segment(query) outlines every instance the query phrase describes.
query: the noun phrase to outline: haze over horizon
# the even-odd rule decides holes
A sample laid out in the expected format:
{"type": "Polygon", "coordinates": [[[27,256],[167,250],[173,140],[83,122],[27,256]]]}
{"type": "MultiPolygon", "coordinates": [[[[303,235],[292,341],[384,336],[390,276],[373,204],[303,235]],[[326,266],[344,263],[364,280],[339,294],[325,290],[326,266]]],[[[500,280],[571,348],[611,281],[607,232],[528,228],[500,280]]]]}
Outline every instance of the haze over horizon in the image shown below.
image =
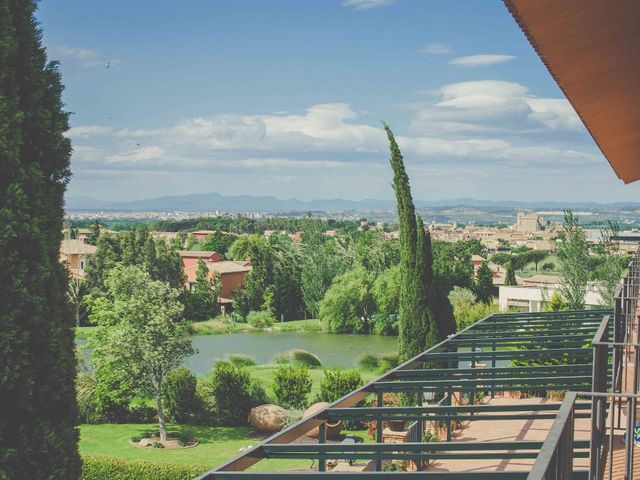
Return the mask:
{"type": "Polygon", "coordinates": [[[390,123],[403,151],[415,198],[425,201],[461,198],[489,200],[602,202],[633,201],[640,198],[640,184],[624,185],[619,180],[501,2],[398,0],[335,0],[300,2],[293,0],[243,0],[227,3],[202,2],[159,4],[150,1],[94,3],[72,0],[40,3],[38,17],[45,28],[44,40],[50,59],[61,61],[67,108],[74,113],[71,118],[74,149],[69,197],[89,196],[102,200],[122,201],[214,191],[224,195],[265,195],[285,199],[393,199],[387,144],[380,120],[390,123]]]}

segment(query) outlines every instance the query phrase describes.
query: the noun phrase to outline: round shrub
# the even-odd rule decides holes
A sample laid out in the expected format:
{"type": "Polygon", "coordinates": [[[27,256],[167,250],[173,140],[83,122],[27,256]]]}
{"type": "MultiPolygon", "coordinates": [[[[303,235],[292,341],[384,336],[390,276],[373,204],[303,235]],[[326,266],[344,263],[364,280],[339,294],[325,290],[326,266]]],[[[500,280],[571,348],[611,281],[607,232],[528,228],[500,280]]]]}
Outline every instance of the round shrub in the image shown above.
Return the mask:
{"type": "Polygon", "coordinates": [[[163,394],[164,400],[164,404],[168,416],[173,422],[182,423],[188,422],[198,411],[199,404],[196,392],[197,379],[187,368],[179,368],[169,371],[166,377],[163,394]]]}
{"type": "Polygon", "coordinates": [[[320,359],[315,355],[311,353],[301,349],[295,349],[288,352],[294,364],[311,368],[320,367],[321,363],[320,359]]]}
{"type": "Polygon", "coordinates": [[[256,362],[251,356],[243,354],[232,354],[227,356],[226,360],[235,365],[239,367],[246,367],[255,366],[256,362]]]}
{"type": "Polygon", "coordinates": [[[257,328],[264,328],[269,327],[275,323],[275,319],[269,312],[263,311],[251,311],[247,317],[247,321],[252,327],[257,328]]]}
{"type": "Polygon", "coordinates": [[[363,354],[358,360],[358,364],[362,370],[367,371],[377,371],[380,367],[380,360],[377,355],[369,354],[363,354]]]}
{"type": "Polygon", "coordinates": [[[266,394],[260,385],[251,379],[246,369],[238,367],[227,361],[221,361],[216,363],[204,387],[207,395],[212,397],[212,401],[215,406],[215,418],[218,423],[225,426],[236,426],[246,424],[248,415],[251,408],[267,402],[266,394]]]}
{"type": "Polygon", "coordinates": [[[349,393],[357,389],[363,385],[363,381],[360,374],[357,370],[345,370],[337,369],[327,369],[323,371],[324,376],[320,385],[320,391],[315,401],[319,401],[332,403],[349,393]]]}
{"type": "Polygon", "coordinates": [[[389,353],[387,354],[380,355],[379,360],[380,368],[379,366],[380,371],[385,372],[394,368],[398,366],[400,362],[399,361],[399,355],[395,353],[389,353]]]}
{"type": "Polygon", "coordinates": [[[284,365],[277,369],[274,376],[273,389],[278,405],[288,409],[304,409],[308,404],[307,398],[311,390],[312,382],[307,368],[303,367],[295,367],[284,365]]]}

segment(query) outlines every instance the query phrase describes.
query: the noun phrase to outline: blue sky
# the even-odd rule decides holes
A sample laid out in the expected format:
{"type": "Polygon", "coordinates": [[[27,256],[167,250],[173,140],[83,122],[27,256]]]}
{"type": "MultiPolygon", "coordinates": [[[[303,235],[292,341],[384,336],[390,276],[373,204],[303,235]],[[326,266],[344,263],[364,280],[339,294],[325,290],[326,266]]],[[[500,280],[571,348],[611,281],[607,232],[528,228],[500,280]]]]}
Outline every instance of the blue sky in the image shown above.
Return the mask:
{"type": "Polygon", "coordinates": [[[42,0],[38,14],[50,58],[61,61],[67,107],[72,113],[70,134],[74,147],[69,195],[123,200],[175,194],[206,193],[272,195],[282,198],[393,198],[383,119],[393,128],[404,154],[415,198],[427,200],[467,197],[484,199],[602,201],[637,200],[640,186],[620,183],[501,1],[377,0],[234,0],[130,1],[42,0]]]}

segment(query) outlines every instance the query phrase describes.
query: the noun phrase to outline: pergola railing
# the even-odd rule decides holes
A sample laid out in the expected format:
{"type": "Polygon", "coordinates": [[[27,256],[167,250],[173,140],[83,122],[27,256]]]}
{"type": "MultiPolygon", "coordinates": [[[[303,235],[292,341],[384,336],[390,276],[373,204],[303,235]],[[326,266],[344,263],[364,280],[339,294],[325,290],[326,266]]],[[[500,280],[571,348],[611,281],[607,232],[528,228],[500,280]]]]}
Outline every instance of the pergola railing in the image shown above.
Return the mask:
{"type": "MultiPolygon", "coordinates": [[[[350,459],[371,460],[374,471],[341,474],[350,478],[465,478],[528,478],[530,471],[460,472],[419,471],[415,472],[381,472],[383,463],[390,460],[412,460],[420,466],[427,460],[536,459],[551,447],[541,441],[481,442],[475,441],[455,442],[451,435],[453,422],[487,422],[503,420],[546,420],[562,418],[564,404],[521,402],[509,405],[473,404],[474,395],[469,395],[469,405],[454,405],[453,398],[468,393],[483,392],[493,396],[498,392],[563,390],[577,392],[591,391],[594,384],[606,388],[609,383],[609,365],[604,366],[604,376],[595,377],[593,371],[594,360],[602,364],[602,356],[594,357],[593,336],[612,335],[614,326],[610,322],[603,326],[603,318],[612,314],[611,310],[583,310],[558,312],[493,314],[470,326],[313,415],[298,422],[199,478],[203,480],[234,478],[312,478],[335,474],[326,471],[326,460],[350,459]],[[324,443],[324,424],[336,420],[376,421],[375,442],[358,444],[324,443]],[[317,459],[318,470],[270,473],[245,470],[264,459],[286,459],[317,459]],[[412,421],[409,442],[400,444],[383,444],[382,424],[390,420],[412,421]],[[388,392],[415,393],[416,405],[397,407],[361,407],[360,402],[371,396],[377,399],[377,405],[383,405],[383,394],[388,392]],[[445,422],[447,435],[444,442],[422,442],[424,427],[430,422],[445,422]],[[321,428],[318,444],[291,443],[315,427],[321,428]],[[425,394],[441,399],[435,404],[425,404],[425,394]]],[[[593,417],[592,401],[575,401],[571,403],[571,419],[593,417]]],[[[591,444],[588,440],[571,441],[570,458],[589,458],[591,444]]],[[[588,469],[573,470],[574,478],[587,478],[588,469]]]]}

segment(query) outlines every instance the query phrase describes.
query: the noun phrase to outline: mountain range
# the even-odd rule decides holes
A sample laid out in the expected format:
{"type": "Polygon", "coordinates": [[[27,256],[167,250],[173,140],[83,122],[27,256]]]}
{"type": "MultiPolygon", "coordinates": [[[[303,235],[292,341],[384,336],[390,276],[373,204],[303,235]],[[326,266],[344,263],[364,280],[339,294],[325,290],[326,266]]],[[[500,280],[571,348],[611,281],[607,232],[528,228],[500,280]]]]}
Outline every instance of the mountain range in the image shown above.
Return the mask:
{"type": "MultiPolygon", "coordinates": [[[[153,198],[127,201],[105,201],[86,196],[70,196],[66,198],[66,209],[70,211],[77,210],[134,211],[167,211],[206,212],[217,211],[230,213],[249,212],[278,213],[317,211],[333,212],[348,211],[395,211],[395,204],[394,200],[365,199],[361,200],[325,199],[305,201],[294,198],[290,199],[280,199],[272,196],[224,195],[213,192],[209,193],[157,197],[153,198]]],[[[640,209],[640,202],[620,202],[604,204],[593,202],[563,202],[553,201],[525,202],[509,200],[501,201],[493,201],[464,198],[433,201],[415,201],[416,208],[445,207],[474,207],[538,209],[582,209],[587,210],[610,209],[633,210],[640,209]]]]}

